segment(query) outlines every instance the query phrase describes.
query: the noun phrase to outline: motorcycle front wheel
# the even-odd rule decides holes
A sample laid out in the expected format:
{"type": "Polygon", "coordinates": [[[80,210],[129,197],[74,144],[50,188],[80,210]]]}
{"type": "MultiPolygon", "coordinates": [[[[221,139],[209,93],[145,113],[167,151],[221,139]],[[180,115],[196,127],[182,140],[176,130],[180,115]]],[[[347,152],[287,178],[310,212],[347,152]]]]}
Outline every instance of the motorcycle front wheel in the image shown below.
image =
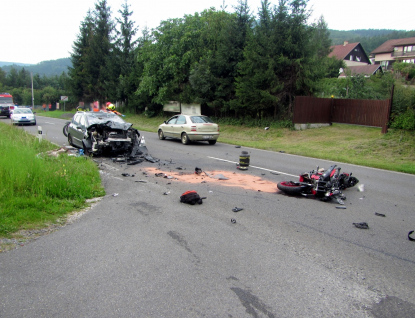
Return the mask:
{"type": "Polygon", "coordinates": [[[299,182],[287,181],[282,181],[277,184],[278,189],[286,193],[287,194],[294,195],[298,195],[303,193],[307,193],[307,190],[308,186],[304,184],[299,182]]]}

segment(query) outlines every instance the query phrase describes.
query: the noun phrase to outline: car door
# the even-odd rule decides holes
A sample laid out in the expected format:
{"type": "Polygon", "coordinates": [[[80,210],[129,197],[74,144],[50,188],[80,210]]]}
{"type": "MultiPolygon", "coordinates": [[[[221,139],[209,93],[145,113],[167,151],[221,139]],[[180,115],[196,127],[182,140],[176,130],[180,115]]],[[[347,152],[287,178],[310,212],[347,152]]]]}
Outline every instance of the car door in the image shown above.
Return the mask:
{"type": "Polygon", "coordinates": [[[174,129],[178,116],[174,116],[167,121],[166,120],[165,126],[163,130],[164,135],[167,137],[174,137],[174,129]]]}
{"type": "Polygon", "coordinates": [[[73,143],[77,146],[81,148],[83,148],[83,141],[82,143],[85,134],[86,128],[86,120],[84,114],[78,114],[76,115],[80,115],[75,117],[76,122],[73,126],[73,132],[72,137],[73,143]]]}
{"type": "Polygon", "coordinates": [[[174,126],[174,137],[177,138],[181,138],[181,136],[182,132],[187,131],[186,127],[186,117],[182,115],[181,115],[179,116],[178,117],[176,123],[174,126]]]}

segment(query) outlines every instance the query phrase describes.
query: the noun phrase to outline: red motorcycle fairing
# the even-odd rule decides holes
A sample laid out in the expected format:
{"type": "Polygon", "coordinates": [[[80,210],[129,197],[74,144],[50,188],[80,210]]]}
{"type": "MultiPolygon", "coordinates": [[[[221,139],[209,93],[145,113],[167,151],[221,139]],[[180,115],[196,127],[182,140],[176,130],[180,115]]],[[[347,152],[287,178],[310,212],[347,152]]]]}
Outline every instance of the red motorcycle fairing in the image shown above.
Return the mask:
{"type": "Polygon", "coordinates": [[[278,189],[288,194],[295,195],[313,195],[325,201],[335,198],[339,204],[344,204],[343,200],[346,199],[340,190],[356,185],[359,181],[357,178],[350,176],[353,174],[340,173],[341,168],[336,165],[333,165],[327,170],[317,168],[317,169],[310,172],[301,174],[299,177],[299,182],[288,181],[284,181],[277,184],[278,189]]]}

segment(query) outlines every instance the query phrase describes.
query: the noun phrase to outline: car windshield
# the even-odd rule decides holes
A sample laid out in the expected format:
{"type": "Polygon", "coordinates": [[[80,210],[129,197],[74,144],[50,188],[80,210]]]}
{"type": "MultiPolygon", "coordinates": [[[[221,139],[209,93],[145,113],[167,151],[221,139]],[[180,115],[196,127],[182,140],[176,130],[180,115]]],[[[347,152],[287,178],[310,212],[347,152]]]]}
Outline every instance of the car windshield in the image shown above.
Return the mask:
{"type": "Polygon", "coordinates": [[[191,116],[190,118],[193,124],[194,123],[214,123],[209,117],[205,116],[191,116]]]}
{"type": "Polygon", "coordinates": [[[99,112],[90,112],[92,113],[88,113],[87,118],[88,116],[88,124],[90,125],[102,123],[107,123],[105,122],[111,121],[121,123],[125,123],[125,122],[122,118],[117,115],[113,113],[99,112]]]}
{"type": "Polygon", "coordinates": [[[12,98],[10,97],[2,97],[4,96],[0,97],[0,104],[12,104],[13,102],[12,98]]]}
{"type": "Polygon", "coordinates": [[[29,109],[15,108],[13,111],[14,114],[30,114],[33,112],[29,109]]]}

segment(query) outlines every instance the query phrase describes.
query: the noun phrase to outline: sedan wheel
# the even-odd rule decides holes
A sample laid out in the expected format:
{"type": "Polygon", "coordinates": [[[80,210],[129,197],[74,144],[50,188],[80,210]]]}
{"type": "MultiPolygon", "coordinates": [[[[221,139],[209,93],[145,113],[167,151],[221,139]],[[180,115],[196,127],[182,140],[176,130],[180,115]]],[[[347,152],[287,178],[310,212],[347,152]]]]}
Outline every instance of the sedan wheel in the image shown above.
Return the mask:
{"type": "Polygon", "coordinates": [[[69,122],[65,124],[63,128],[63,133],[67,138],[68,134],[68,129],[70,122],[69,122]]]}
{"type": "Polygon", "coordinates": [[[160,129],[158,132],[158,136],[160,140],[165,140],[165,137],[163,131],[160,129]]]}
{"type": "Polygon", "coordinates": [[[84,156],[91,157],[92,157],[92,152],[84,145],[83,144],[84,156]]]}
{"type": "Polygon", "coordinates": [[[182,144],[186,145],[190,143],[188,142],[190,142],[187,134],[186,133],[182,133],[181,138],[181,140],[182,144]]]}

